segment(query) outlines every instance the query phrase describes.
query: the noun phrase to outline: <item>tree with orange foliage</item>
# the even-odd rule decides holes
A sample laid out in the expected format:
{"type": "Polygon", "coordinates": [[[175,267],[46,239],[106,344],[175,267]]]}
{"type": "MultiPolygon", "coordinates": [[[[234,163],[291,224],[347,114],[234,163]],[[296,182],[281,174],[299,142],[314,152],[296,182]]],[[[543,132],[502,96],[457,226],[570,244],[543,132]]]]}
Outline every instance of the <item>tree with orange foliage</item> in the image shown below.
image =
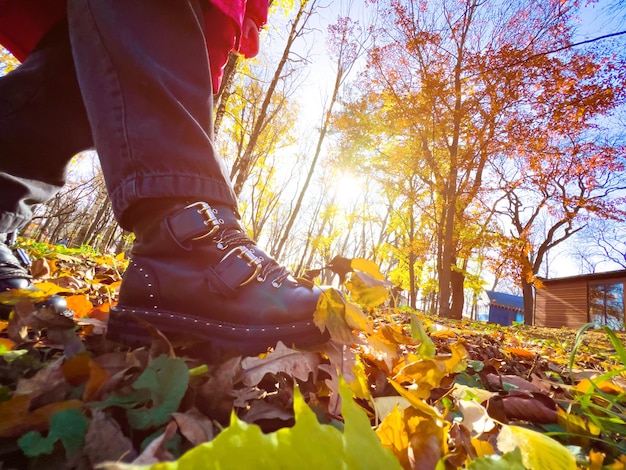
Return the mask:
{"type": "MultiPolygon", "coordinates": [[[[386,145],[407,150],[423,185],[432,195],[430,204],[436,237],[435,253],[439,290],[439,315],[460,319],[462,303],[454,300],[453,291],[462,296],[464,258],[471,252],[463,238],[465,226],[475,218],[473,214],[496,188],[488,179],[493,176],[491,163],[506,158],[522,158],[514,149],[525,146],[536,130],[561,129],[572,118],[590,120],[607,112],[624,97],[622,91],[614,81],[618,70],[609,59],[571,53],[567,48],[571,41],[577,4],[569,1],[525,0],[512,4],[508,2],[468,0],[411,1],[407,0],[376,1],[383,22],[375,32],[375,47],[371,48],[367,68],[362,76],[363,97],[380,96],[384,102],[377,114],[393,131],[386,145]],[[556,58],[546,53],[560,49],[564,50],[556,58]],[[611,77],[602,75],[609,69],[611,77]]],[[[568,152],[562,152],[551,161],[559,161],[568,152]]],[[[542,148],[538,140],[533,146],[534,150],[542,148]]],[[[529,166],[530,151],[525,153],[529,166]]],[[[534,161],[543,161],[537,153],[534,161]]]]}

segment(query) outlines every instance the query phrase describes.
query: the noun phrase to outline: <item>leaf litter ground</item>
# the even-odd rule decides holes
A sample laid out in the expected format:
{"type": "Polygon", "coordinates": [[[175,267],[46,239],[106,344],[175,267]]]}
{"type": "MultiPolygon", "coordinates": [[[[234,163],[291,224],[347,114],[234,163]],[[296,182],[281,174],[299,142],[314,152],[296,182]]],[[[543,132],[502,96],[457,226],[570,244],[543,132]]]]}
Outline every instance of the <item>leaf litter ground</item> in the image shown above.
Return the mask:
{"type": "Polygon", "coordinates": [[[291,468],[540,469],[626,469],[626,335],[602,329],[552,329],[446,320],[378,305],[385,299],[386,284],[377,269],[364,260],[353,260],[342,292],[331,290],[320,302],[314,321],[331,332],[331,342],[315,351],[300,351],[280,343],[263,355],[244,358],[231,351],[208,350],[189,338],[167,338],[151,326],[152,344],[132,349],[106,341],[106,324],[126,262],[123,257],[23,242],[36,259],[31,269],[42,293],[14,292],[0,294],[2,303],[12,305],[11,317],[0,321],[0,469],[72,468],[291,468]],[[33,306],[41,298],[55,293],[66,296],[75,316],[71,320],[33,306]]]}

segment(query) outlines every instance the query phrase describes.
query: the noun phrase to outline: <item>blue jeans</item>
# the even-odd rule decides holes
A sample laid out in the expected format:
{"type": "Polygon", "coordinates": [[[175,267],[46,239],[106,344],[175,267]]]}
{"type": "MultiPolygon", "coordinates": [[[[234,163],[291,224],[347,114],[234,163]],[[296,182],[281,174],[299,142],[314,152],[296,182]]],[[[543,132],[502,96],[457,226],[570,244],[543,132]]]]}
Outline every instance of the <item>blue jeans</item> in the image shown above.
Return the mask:
{"type": "Polygon", "coordinates": [[[0,233],[13,232],[30,221],[32,207],[52,197],[65,183],[67,164],[77,152],[96,147],[116,219],[126,230],[132,230],[131,209],[147,199],[170,198],[207,201],[236,208],[236,199],[221,159],[214,150],[212,131],[212,91],[205,32],[200,0],[68,0],[68,23],[58,25],[44,37],[36,49],[20,67],[0,79],[0,233]]]}

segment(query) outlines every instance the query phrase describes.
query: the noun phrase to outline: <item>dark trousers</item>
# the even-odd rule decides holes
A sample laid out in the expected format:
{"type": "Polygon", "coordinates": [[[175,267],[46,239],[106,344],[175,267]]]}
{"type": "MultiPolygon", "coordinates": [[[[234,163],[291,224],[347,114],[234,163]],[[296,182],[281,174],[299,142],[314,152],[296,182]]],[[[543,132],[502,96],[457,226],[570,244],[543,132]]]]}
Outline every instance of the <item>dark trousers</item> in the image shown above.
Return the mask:
{"type": "Polygon", "coordinates": [[[131,216],[139,202],[157,197],[207,201],[236,208],[236,199],[220,157],[215,152],[212,141],[212,93],[206,39],[200,0],[68,0],[68,20],[51,30],[24,63],[0,79],[0,233],[13,232],[30,221],[32,207],[52,197],[64,185],[67,165],[75,153],[96,147],[116,218],[125,229],[132,230],[131,216]]]}

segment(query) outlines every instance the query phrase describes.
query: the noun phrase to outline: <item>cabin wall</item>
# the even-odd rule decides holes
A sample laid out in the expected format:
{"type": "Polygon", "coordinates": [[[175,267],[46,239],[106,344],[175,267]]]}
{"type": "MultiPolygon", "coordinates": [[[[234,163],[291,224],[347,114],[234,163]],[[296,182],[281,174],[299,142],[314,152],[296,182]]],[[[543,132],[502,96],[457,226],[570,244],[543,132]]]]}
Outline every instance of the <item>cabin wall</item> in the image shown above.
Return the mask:
{"type": "Polygon", "coordinates": [[[544,287],[536,289],[535,322],[536,326],[555,327],[567,326],[565,327],[579,328],[588,322],[588,315],[587,280],[572,280],[568,282],[556,283],[544,287]]]}

